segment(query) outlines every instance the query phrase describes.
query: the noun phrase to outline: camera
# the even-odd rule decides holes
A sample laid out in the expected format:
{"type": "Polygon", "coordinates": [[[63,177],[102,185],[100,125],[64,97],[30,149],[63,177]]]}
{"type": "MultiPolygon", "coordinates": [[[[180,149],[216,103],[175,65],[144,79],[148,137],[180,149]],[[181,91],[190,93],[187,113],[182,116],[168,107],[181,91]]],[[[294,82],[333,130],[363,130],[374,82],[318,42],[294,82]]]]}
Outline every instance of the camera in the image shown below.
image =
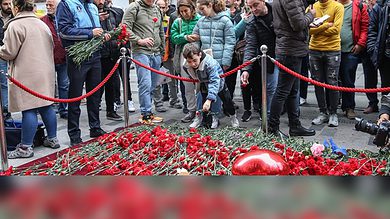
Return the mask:
{"type": "Polygon", "coordinates": [[[390,125],[390,121],[384,121],[382,122],[378,125],[369,121],[360,118],[356,118],[356,121],[355,128],[357,131],[361,131],[375,136],[373,143],[378,146],[380,147],[387,146],[389,145],[390,125]]]}

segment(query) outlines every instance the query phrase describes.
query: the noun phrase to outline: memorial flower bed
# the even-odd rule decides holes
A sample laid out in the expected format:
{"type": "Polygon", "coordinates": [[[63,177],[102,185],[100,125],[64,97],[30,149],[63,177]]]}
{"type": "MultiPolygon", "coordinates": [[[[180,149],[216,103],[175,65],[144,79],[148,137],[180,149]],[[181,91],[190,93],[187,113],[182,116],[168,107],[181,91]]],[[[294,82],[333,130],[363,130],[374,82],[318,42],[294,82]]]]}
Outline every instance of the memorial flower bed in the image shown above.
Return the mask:
{"type": "MultiPolygon", "coordinates": [[[[340,176],[351,175],[355,176],[364,175],[389,175],[390,166],[388,161],[390,153],[377,153],[340,148],[330,138],[322,144],[306,142],[301,139],[289,139],[284,142],[271,136],[264,136],[260,130],[226,128],[217,130],[191,129],[179,128],[175,126],[170,127],[150,126],[139,126],[128,128],[107,134],[77,147],[69,148],[58,153],[38,160],[27,165],[15,168],[11,167],[1,175],[136,175],[141,176],[148,175],[232,175],[235,163],[241,156],[248,156],[248,152],[255,153],[262,151],[271,156],[280,156],[286,164],[288,172],[283,173],[290,175],[335,175],[340,176]]],[[[262,168],[255,160],[246,167],[249,172],[257,168],[262,168]]],[[[261,175],[276,174],[268,169],[262,169],[261,175]]]]}

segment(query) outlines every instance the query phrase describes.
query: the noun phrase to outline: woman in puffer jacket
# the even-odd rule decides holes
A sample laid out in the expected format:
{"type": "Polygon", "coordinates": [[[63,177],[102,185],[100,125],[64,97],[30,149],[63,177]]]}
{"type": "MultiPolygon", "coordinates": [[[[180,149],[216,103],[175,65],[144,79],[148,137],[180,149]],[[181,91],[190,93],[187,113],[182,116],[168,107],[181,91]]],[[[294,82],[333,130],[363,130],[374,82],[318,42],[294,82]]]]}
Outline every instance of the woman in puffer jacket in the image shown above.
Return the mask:
{"type": "MultiPolygon", "coordinates": [[[[230,67],[233,55],[236,39],[235,30],[228,11],[226,10],[225,1],[223,0],[198,0],[197,3],[198,11],[204,15],[198,22],[194,28],[193,33],[190,37],[194,37],[199,43],[202,50],[206,53],[210,55],[220,64],[225,72],[230,67]]],[[[221,106],[221,101],[217,98],[217,103],[213,105],[212,112],[212,121],[211,128],[218,128],[218,120],[217,113],[219,113],[221,106]]]]}

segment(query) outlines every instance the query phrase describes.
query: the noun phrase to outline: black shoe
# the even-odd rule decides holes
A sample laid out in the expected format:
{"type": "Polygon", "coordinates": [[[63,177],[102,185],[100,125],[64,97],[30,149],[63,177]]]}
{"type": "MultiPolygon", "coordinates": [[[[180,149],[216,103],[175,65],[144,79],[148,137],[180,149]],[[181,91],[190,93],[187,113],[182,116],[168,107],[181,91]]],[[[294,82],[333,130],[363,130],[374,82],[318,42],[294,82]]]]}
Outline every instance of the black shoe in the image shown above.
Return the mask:
{"type": "Polygon", "coordinates": [[[285,134],[278,129],[274,130],[275,129],[268,128],[268,134],[271,134],[275,136],[276,137],[278,137],[282,139],[286,139],[290,137],[289,136],[285,134]]]}
{"type": "Polygon", "coordinates": [[[101,136],[105,134],[106,134],[106,132],[100,128],[96,128],[94,129],[90,129],[90,137],[93,138],[101,136]]]}
{"type": "Polygon", "coordinates": [[[162,101],[167,102],[165,101],[169,101],[169,96],[167,95],[163,95],[162,101]]]}
{"type": "Polygon", "coordinates": [[[11,120],[12,120],[12,117],[10,112],[5,112],[7,113],[3,113],[4,121],[11,120]]]}
{"type": "Polygon", "coordinates": [[[77,145],[81,143],[82,143],[82,139],[80,138],[76,138],[74,139],[70,139],[70,145],[73,146],[77,145]]]}
{"type": "Polygon", "coordinates": [[[289,132],[290,136],[312,136],[316,134],[315,130],[313,129],[304,128],[302,125],[298,125],[296,126],[290,126],[290,128],[289,132]]]}
{"type": "Polygon", "coordinates": [[[248,110],[246,110],[242,116],[241,121],[244,122],[248,122],[251,118],[251,116],[252,112],[248,110]]]}
{"type": "Polygon", "coordinates": [[[122,117],[118,115],[115,111],[111,112],[107,112],[106,117],[108,120],[121,121],[122,121],[122,117]]]}
{"type": "Polygon", "coordinates": [[[188,114],[189,112],[189,110],[185,107],[186,108],[182,108],[184,109],[182,110],[184,114],[188,114]]]}

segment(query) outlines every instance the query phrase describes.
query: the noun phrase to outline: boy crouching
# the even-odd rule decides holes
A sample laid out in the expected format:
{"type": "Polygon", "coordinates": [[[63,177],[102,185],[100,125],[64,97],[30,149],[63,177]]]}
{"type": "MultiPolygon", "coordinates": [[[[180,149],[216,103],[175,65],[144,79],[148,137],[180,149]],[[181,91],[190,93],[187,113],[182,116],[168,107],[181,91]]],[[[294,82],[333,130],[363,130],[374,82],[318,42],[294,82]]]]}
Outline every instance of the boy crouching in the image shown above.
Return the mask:
{"type": "Polygon", "coordinates": [[[220,97],[225,114],[231,118],[231,123],[233,127],[239,127],[239,123],[235,111],[231,96],[223,78],[219,78],[220,74],[223,74],[223,70],[217,61],[211,56],[202,51],[196,43],[189,43],[184,46],[183,51],[183,55],[186,60],[183,67],[186,72],[190,77],[190,78],[199,80],[199,83],[196,83],[196,92],[201,94],[203,107],[202,109],[198,108],[195,118],[190,127],[197,128],[201,126],[203,118],[201,111],[204,113],[208,113],[212,104],[216,101],[217,95],[220,97]]]}

